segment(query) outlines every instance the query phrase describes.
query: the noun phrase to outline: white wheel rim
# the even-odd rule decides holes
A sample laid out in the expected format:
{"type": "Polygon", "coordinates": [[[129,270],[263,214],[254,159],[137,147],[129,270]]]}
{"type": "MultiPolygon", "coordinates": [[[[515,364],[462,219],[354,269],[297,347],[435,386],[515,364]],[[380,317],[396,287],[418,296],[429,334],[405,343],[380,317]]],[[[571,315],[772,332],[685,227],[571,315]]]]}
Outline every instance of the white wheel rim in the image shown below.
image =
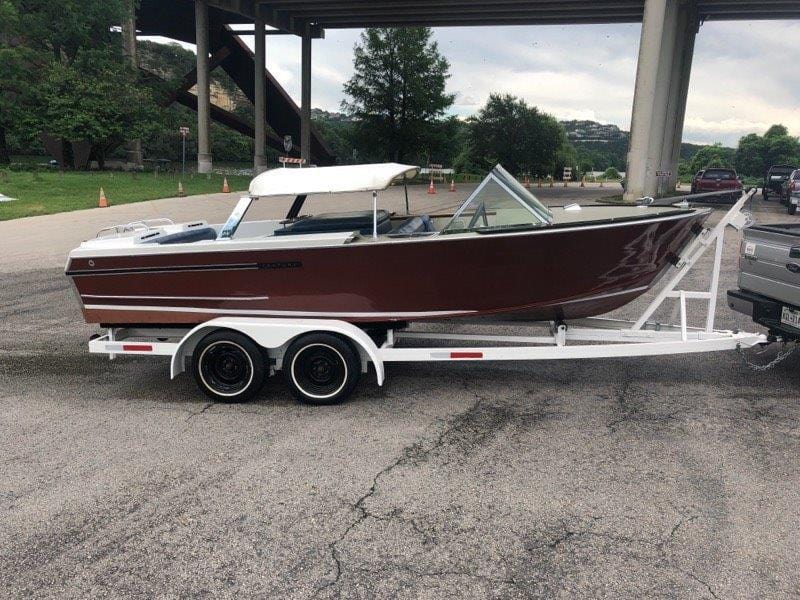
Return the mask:
{"type": "Polygon", "coordinates": [[[342,354],[335,348],[327,344],[319,343],[315,343],[305,346],[294,355],[290,368],[290,375],[295,386],[306,396],[316,399],[328,399],[339,393],[345,386],[349,375],[349,371],[347,363],[342,354]],[[336,390],[331,393],[323,395],[308,393],[298,382],[295,372],[295,367],[299,356],[307,350],[314,347],[322,347],[327,348],[334,352],[339,358],[344,368],[344,376],[341,384],[336,390]]]}
{"type": "Polygon", "coordinates": [[[204,386],[215,394],[224,397],[234,397],[242,394],[248,389],[252,382],[255,374],[254,365],[249,353],[240,345],[234,342],[225,340],[219,340],[205,347],[198,360],[198,374],[204,386]],[[204,376],[202,370],[202,362],[205,355],[208,350],[220,344],[227,344],[235,347],[242,351],[248,362],[250,367],[250,376],[246,384],[241,391],[233,393],[225,393],[217,391],[213,386],[209,385],[204,376]]]}

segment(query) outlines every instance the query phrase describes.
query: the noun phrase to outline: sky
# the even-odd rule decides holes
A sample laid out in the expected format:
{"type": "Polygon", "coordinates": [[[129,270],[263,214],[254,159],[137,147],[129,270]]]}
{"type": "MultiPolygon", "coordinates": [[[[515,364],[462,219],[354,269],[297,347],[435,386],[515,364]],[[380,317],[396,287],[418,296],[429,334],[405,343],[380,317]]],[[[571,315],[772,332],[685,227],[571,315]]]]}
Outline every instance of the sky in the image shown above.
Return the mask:
{"type": "MultiPolygon", "coordinates": [[[[638,54],[640,25],[601,25],[435,28],[434,37],[451,66],[447,89],[457,96],[451,112],[464,118],[477,112],[492,92],[512,93],[560,119],[589,119],[629,129],[638,54]]],[[[773,123],[784,123],[793,135],[800,135],[800,21],[707,22],[701,27],[696,44],[684,134],[684,142],[735,145],[740,137],[751,132],[762,133],[773,123]]],[[[359,41],[360,30],[327,30],[325,39],[314,40],[312,59],[312,106],[330,111],[340,111],[343,83],[352,76],[353,45],[359,41]]],[[[294,36],[268,36],[266,66],[296,101],[300,94],[300,41],[294,36]]],[[[252,37],[243,38],[252,47],[252,37]]]]}

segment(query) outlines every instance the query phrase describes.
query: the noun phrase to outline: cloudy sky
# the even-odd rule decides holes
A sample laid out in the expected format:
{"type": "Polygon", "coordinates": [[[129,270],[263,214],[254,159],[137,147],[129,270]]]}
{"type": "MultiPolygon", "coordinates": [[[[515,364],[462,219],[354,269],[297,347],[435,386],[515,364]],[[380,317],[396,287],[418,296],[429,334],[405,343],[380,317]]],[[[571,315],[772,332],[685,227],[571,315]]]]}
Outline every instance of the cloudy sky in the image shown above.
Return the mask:
{"type": "MultiPolygon", "coordinates": [[[[491,92],[507,92],[518,96],[561,119],[591,119],[629,129],[640,31],[638,25],[624,25],[438,28],[433,35],[452,66],[448,89],[457,95],[452,112],[467,117],[478,110],[491,92]]],[[[744,133],[765,131],[772,123],[784,123],[795,136],[800,134],[800,21],[706,23],[702,26],[697,41],[683,141],[699,143],[721,142],[733,146],[744,133]]],[[[327,30],[325,40],[314,40],[313,57],[312,106],[332,111],[340,110],[343,83],[352,75],[352,50],[361,33],[356,30],[327,30]]],[[[267,66],[295,99],[299,99],[299,40],[292,36],[271,36],[267,38],[267,66]]]]}

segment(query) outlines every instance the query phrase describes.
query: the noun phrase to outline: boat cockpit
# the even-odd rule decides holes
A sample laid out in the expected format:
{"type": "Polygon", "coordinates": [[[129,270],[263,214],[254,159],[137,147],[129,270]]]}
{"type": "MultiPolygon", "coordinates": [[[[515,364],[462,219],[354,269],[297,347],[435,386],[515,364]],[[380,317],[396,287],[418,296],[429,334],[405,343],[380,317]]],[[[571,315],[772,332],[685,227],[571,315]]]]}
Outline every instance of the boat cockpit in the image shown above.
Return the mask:
{"type": "Polygon", "coordinates": [[[93,247],[150,247],[257,241],[270,247],[333,245],[345,243],[368,243],[372,241],[456,235],[489,234],[620,220],[640,219],[688,210],[688,206],[633,207],[629,206],[582,206],[546,207],[514,177],[498,164],[452,214],[398,215],[378,207],[378,192],[389,187],[394,181],[415,176],[419,167],[388,163],[384,164],[295,169],[281,168],[264,172],[252,180],[248,196],[241,198],[225,224],[211,225],[204,221],[176,224],[168,220],[142,221],[102,230],[97,239],[84,243],[93,247]],[[371,191],[373,202],[372,210],[324,213],[313,215],[300,215],[308,195],[371,191]],[[280,220],[244,221],[245,214],[256,199],[288,195],[296,196],[286,217],[280,220]]]}

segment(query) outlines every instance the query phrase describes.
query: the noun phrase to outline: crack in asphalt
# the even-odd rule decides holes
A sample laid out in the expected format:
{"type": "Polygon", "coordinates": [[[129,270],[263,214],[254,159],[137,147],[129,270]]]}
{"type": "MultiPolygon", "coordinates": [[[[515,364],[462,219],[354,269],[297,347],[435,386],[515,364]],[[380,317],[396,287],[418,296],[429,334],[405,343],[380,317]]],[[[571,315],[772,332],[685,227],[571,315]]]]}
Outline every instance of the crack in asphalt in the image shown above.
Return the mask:
{"type": "MultiPolygon", "coordinates": [[[[526,423],[543,418],[548,403],[547,399],[537,403],[534,411],[518,414],[502,404],[492,406],[492,412],[487,416],[488,424],[479,422],[484,404],[489,398],[472,392],[476,399],[468,408],[448,421],[444,421],[444,426],[432,442],[426,444],[427,438],[404,447],[397,459],[376,473],[368,490],[352,505],[358,516],[338,537],[327,545],[330,556],[333,562],[333,577],[314,592],[314,598],[339,584],[342,576],[342,559],[339,547],[352,531],[368,519],[386,522],[396,520],[409,525],[421,537],[423,545],[430,543],[436,539],[422,529],[416,521],[402,516],[402,511],[396,508],[388,513],[382,514],[370,511],[366,505],[369,500],[375,496],[381,479],[397,467],[409,465],[417,466],[424,462],[430,455],[446,446],[456,446],[464,456],[468,454],[473,447],[486,439],[490,432],[502,428],[515,416],[524,418],[526,423]],[[463,429],[465,435],[459,436],[463,429]]],[[[494,579],[470,572],[452,571],[435,571],[429,575],[446,574],[459,575],[480,578],[497,583],[515,584],[514,580],[494,579]]],[[[526,390],[520,394],[504,399],[508,402],[529,396],[535,390],[526,390]]],[[[396,568],[416,572],[407,567],[396,565],[396,568]]],[[[419,570],[419,576],[427,573],[419,570]]],[[[451,464],[448,459],[443,465],[451,464]]]]}
{"type": "Polygon", "coordinates": [[[451,576],[466,577],[495,584],[503,584],[517,586],[522,584],[513,578],[499,578],[470,571],[444,569],[440,570],[423,570],[415,569],[406,565],[394,565],[394,569],[406,572],[419,577],[442,577],[451,576]]]}
{"type": "MultiPolygon", "coordinates": [[[[352,530],[368,518],[372,516],[365,506],[366,501],[375,494],[380,478],[405,462],[411,456],[412,450],[421,446],[421,441],[406,447],[395,461],[381,470],[373,477],[371,486],[367,492],[360,497],[354,505],[355,510],[359,513],[356,520],[352,522],[338,538],[328,544],[329,551],[334,564],[334,578],[316,590],[314,596],[318,596],[326,590],[338,584],[342,574],[342,568],[338,545],[345,540],[352,530]]],[[[441,446],[446,435],[453,427],[443,429],[428,453],[441,446]]],[[[484,399],[479,396],[474,403],[462,414],[466,414],[476,409],[484,399]]]]}
{"type": "Polygon", "coordinates": [[[712,597],[716,599],[721,598],[715,592],[713,588],[709,583],[702,579],[698,577],[693,573],[684,569],[677,567],[673,567],[678,571],[686,575],[691,579],[705,587],[712,597]]]}
{"type": "MultiPolygon", "coordinates": [[[[567,520],[561,519],[559,521],[563,531],[548,541],[531,546],[525,547],[528,552],[545,549],[558,552],[560,548],[572,541],[584,537],[595,537],[628,544],[635,543],[653,547],[661,554],[664,566],[680,573],[703,586],[713,598],[720,598],[712,585],[691,571],[676,564],[667,555],[666,546],[673,542],[681,527],[700,518],[700,515],[682,515],[662,541],[653,542],[653,540],[619,535],[593,530],[594,526],[605,517],[601,516],[591,516],[587,517],[591,522],[581,528],[575,524],[570,525],[567,520]]],[[[575,515],[573,519],[578,520],[585,518],[575,515]]]]}
{"type": "Polygon", "coordinates": [[[631,407],[628,405],[626,397],[630,386],[630,380],[626,378],[616,396],[616,403],[622,413],[621,417],[607,424],[608,429],[614,434],[618,425],[629,420],[638,410],[636,407],[631,407]]]}
{"type": "Polygon", "coordinates": [[[662,543],[669,543],[673,541],[678,530],[685,524],[694,521],[699,518],[699,515],[692,515],[688,517],[682,516],[676,524],[672,528],[667,539],[662,543]]]}
{"type": "Polygon", "coordinates": [[[190,412],[185,421],[188,422],[194,417],[204,414],[208,410],[216,403],[212,402],[208,402],[198,411],[190,412]]]}
{"type": "Polygon", "coordinates": [[[646,414],[642,411],[643,407],[642,403],[637,404],[630,401],[628,397],[630,390],[630,380],[626,379],[623,383],[621,388],[616,395],[616,403],[621,415],[606,425],[612,435],[618,431],[618,426],[625,423],[642,422],[656,423],[668,421],[677,421],[678,415],[686,412],[686,408],[682,407],[676,408],[670,412],[663,414],[646,414]]]}

